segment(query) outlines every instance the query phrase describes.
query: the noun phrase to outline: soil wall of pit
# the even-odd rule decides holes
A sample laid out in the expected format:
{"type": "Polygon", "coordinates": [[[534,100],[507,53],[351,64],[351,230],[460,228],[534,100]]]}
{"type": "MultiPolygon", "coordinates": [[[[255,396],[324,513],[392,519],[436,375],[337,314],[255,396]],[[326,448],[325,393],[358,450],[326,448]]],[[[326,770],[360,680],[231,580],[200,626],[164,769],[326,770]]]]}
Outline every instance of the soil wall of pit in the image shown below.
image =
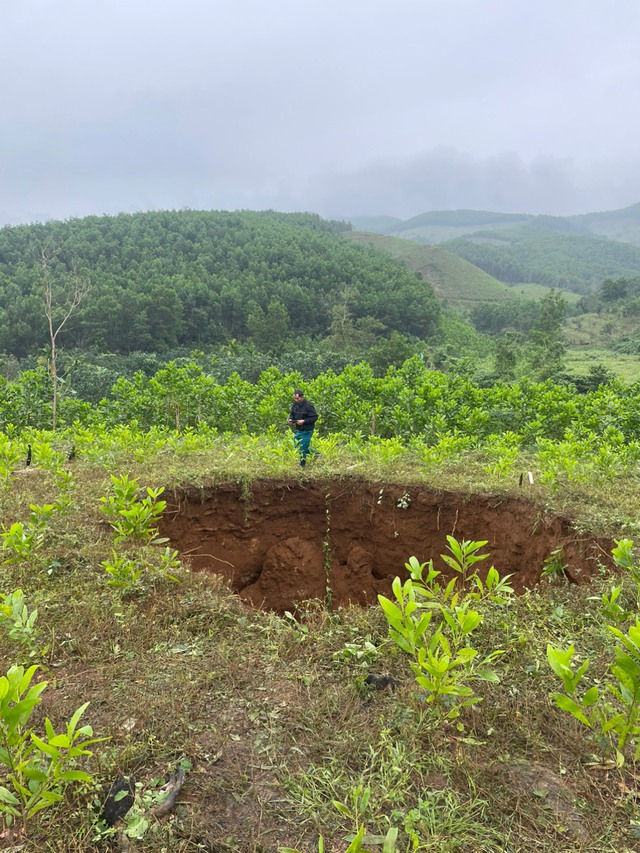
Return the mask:
{"type": "Polygon", "coordinates": [[[434,491],[425,488],[338,480],[305,482],[256,481],[248,493],[235,483],[204,490],[188,490],[169,498],[160,531],[195,569],[222,575],[252,605],[280,611],[295,609],[297,603],[312,598],[324,599],[329,585],[333,604],[374,604],[378,593],[389,594],[393,577],[406,575],[404,565],[411,555],[424,562],[432,558],[445,577],[453,574],[438,556],[446,551],[446,535],[469,540],[486,540],[490,558],[479,565],[486,570],[492,564],[502,574],[513,574],[512,582],[517,592],[537,584],[545,560],[556,548],[562,548],[566,574],[574,583],[588,580],[602,563],[610,566],[611,539],[577,534],[569,519],[544,514],[538,506],[524,499],[434,491]]]}

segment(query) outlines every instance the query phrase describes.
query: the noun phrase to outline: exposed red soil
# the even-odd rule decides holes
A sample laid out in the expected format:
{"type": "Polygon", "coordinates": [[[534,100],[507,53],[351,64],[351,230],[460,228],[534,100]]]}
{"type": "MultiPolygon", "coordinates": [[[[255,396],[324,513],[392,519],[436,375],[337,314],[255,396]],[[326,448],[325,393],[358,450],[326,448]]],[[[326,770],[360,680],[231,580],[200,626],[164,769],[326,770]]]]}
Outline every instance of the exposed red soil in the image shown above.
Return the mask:
{"type": "Polygon", "coordinates": [[[388,594],[395,575],[405,576],[404,564],[413,555],[422,562],[432,559],[445,576],[453,574],[438,557],[447,550],[447,534],[466,540],[489,540],[485,550],[491,557],[479,565],[485,570],[493,564],[501,575],[512,574],[512,583],[517,592],[538,583],[545,558],[561,546],[567,575],[572,582],[588,581],[602,563],[610,565],[611,540],[577,533],[568,518],[544,514],[540,507],[524,499],[440,491],[419,487],[336,480],[302,482],[254,481],[249,495],[238,484],[226,484],[207,490],[176,493],[172,502],[170,498],[160,531],[195,569],[223,575],[237,592],[255,606],[279,611],[292,610],[301,600],[326,597],[328,586],[333,606],[353,602],[364,605],[375,603],[378,593],[388,594]]]}

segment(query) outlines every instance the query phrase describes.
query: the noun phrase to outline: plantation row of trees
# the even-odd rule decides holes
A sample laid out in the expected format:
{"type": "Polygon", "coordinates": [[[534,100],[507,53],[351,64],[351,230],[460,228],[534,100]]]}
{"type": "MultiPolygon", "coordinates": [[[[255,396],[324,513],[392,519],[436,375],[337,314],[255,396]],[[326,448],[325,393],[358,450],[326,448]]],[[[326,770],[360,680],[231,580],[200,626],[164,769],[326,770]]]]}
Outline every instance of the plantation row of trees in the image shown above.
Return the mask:
{"type": "MultiPolygon", "coordinates": [[[[371,434],[384,438],[417,439],[429,446],[442,441],[443,437],[485,439],[495,435],[510,436],[524,447],[544,439],[561,440],[569,429],[577,436],[604,435],[620,443],[640,441],[640,385],[624,386],[614,381],[584,395],[576,394],[576,387],[526,380],[484,388],[463,375],[432,370],[416,355],[399,368],[390,368],[383,377],[376,377],[368,364],[349,365],[339,375],[330,370],[305,383],[299,373],[283,374],[275,368],[267,369],[254,384],[234,374],[221,384],[194,363],[170,363],[150,378],[140,372],[131,379],[122,378],[116,382],[109,397],[96,406],[72,396],[60,400],[59,425],[72,427],[135,425],[140,429],[196,429],[204,424],[221,432],[263,433],[275,429],[284,431],[293,389],[302,385],[320,413],[322,433],[371,434]]],[[[11,434],[24,427],[45,429],[51,426],[51,380],[45,368],[25,372],[13,382],[0,381],[0,429],[11,434]]]]}
{"type": "MultiPolygon", "coordinates": [[[[536,379],[554,378],[567,382],[563,369],[564,346],[562,332],[565,304],[560,294],[551,293],[538,303],[523,303],[531,312],[530,316],[523,312],[527,332],[514,331],[510,323],[518,323],[518,314],[500,311],[501,303],[488,305],[488,312],[478,312],[480,332],[449,309],[443,309],[440,334],[429,342],[411,339],[395,331],[387,338],[378,338],[372,333],[366,333],[361,325],[342,343],[331,337],[315,341],[308,338],[302,348],[284,344],[271,352],[260,351],[253,342],[230,341],[221,346],[199,350],[180,348],[163,353],[139,351],[125,354],[69,349],[58,351],[56,376],[64,393],[95,404],[108,396],[113,385],[121,378],[131,379],[138,372],[149,378],[171,362],[181,365],[192,362],[217,381],[224,384],[234,372],[251,383],[257,382],[263,372],[274,366],[282,373],[297,373],[310,380],[329,370],[339,373],[348,365],[367,361],[376,377],[384,376],[389,367],[399,367],[415,354],[430,368],[465,375],[484,387],[525,376],[536,379]],[[493,322],[483,328],[482,318],[493,322]]],[[[50,348],[44,348],[36,355],[20,360],[10,355],[0,355],[0,376],[11,382],[22,372],[52,365],[50,348]]]]}
{"type": "Polygon", "coordinates": [[[383,340],[395,332],[425,340],[439,333],[441,309],[429,283],[383,253],[342,239],[340,233],[351,226],[309,214],[183,211],[97,217],[0,229],[0,350],[21,358],[41,348],[48,335],[42,308],[43,257],[52,285],[63,291],[78,274],[87,278],[92,289],[62,333],[60,343],[67,347],[122,353],[137,351],[162,352],[179,347],[205,347],[233,340],[252,341],[258,350],[268,352],[286,345],[303,349],[307,341],[328,338],[334,349],[344,349],[355,338],[383,340]]]}

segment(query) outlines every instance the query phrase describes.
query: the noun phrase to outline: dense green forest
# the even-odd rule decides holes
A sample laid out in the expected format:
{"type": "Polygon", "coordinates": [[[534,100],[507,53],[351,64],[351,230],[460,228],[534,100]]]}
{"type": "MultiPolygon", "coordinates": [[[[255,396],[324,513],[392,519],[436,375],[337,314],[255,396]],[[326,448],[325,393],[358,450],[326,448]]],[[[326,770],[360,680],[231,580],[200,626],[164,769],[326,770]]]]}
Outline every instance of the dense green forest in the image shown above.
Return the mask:
{"type": "Polygon", "coordinates": [[[181,347],[206,347],[231,341],[251,341],[260,352],[286,347],[304,349],[308,341],[330,337],[334,349],[344,348],[355,335],[367,340],[389,339],[393,332],[426,340],[439,331],[440,306],[427,282],[381,252],[344,241],[339,234],[351,226],[312,215],[269,212],[211,212],[187,210],[98,217],[0,229],[0,350],[21,358],[41,349],[49,341],[43,305],[43,278],[48,275],[54,291],[54,308],[61,317],[69,294],[79,279],[89,286],[88,293],[59,337],[64,347],[115,353],[162,352],[181,347]]]}
{"type": "Polygon", "coordinates": [[[612,241],[602,237],[555,233],[544,229],[540,222],[528,223],[518,230],[483,232],[475,237],[455,239],[442,244],[450,251],[464,258],[500,280],[509,283],[532,282],[582,293],[590,292],[606,278],[629,275],[640,270],[640,247],[612,241]]]}
{"type": "MultiPolygon", "coordinates": [[[[62,396],[98,403],[121,377],[132,378],[138,371],[148,379],[171,362],[194,363],[216,381],[225,383],[234,372],[253,383],[270,367],[311,379],[365,359],[377,377],[417,354],[431,368],[467,374],[483,386],[524,376],[571,382],[582,391],[596,387],[612,375],[597,366],[586,375],[568,376],[563,369],[566,346],[562,329],[567,312],[627,314],[640,304],[637,274],[611,278],[570,309],[561,293],[552,289],[540,300],[521,298],[518,293],[442,248],[421,246],[415,242],[350,232],[348,225],[309,214],[186,211],[90,218],[0,229],[0,371],[10,381],[23,370],[52,368],[51,345],[44,300],[45,283],[51,286],[53,328],[62,320],[79,282],[87,292],[62,328],[57,343],[56,383],[62,396]]],[[[622,353],[636,353],[640,345],[632,329],[609,345],[622,353]]],[[[591,246],[615,243],[582,237],[591,246]]],[[[540,227],[526,221],[533,234],[540,227]]],[[[473,223],[480,214],[464,220],[473,223]]]]}

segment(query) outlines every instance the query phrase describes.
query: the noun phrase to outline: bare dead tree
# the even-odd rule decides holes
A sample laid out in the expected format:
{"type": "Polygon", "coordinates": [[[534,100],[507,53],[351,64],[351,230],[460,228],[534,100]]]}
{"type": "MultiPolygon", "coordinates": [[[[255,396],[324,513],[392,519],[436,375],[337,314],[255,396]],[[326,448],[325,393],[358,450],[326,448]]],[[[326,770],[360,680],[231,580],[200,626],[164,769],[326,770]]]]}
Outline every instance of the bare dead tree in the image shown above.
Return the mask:
{"type": "Polygon", "coordinates": [[[89,291],[89,281],[74,267],[69,275],[65,279],[65,288],[55,290],[51,268],[52,261],[63,251],[61,247],[54,248],[50,246],[45,246],[40,250],[39,263],[41,268],[44,292],[45,312],[47,319],[50,339],[51,355],[49,369],[52,381],[53,398],[52,403],[52,428],[55,432],[57,421],[58,395],[59,378],[57,368],[57,340],[59,334],[67,322],[78,308],[89,291]]]}

